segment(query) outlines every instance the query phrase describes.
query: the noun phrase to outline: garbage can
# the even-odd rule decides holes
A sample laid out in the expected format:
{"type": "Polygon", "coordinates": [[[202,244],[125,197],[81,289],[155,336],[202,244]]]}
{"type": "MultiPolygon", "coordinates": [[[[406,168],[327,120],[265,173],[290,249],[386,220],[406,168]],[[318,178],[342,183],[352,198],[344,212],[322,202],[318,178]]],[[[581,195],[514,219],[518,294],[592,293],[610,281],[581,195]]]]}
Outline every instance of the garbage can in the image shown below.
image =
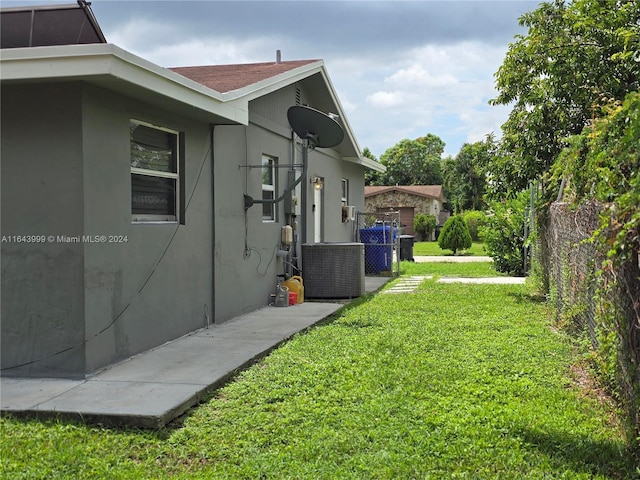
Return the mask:
{"type": "Polygon", "coordinates": [[[365,273],[372,274],[378,274],[383,271],[390,271],[393,257],[392,251],[393,243],[395,239],[395,230],[389,225],[385,226],[377,226],[360,229],[360,241],[365,244],[365,273]]]}
{"type": "Polygon", "coordinates": [[[400,260],[414,261],[413,252],[414,236],[410,235],[399,235],[400,256],[400,260]]]}

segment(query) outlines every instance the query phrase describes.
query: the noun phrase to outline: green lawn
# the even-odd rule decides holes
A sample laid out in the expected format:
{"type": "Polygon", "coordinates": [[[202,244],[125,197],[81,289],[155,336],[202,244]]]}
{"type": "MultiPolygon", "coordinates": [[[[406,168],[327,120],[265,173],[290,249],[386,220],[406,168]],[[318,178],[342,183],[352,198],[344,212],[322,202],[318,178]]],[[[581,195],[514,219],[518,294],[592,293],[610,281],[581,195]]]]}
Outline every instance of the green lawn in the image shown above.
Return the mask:
{"type": "Polygon", "coordinates": [[[400,275],[432,275],[435,277],[445,276],[466,277],[484,277],[505,276],[497,272],[493,267],[492,262],[455,263],[449,262],[439,263],[433,262],[419,263],[403,261],[400,264],[400,275]]]}
{"type": "MultiPolygon", "coordinates": [[[[452,250],[444,250],[440,248],[437,242],[415,242],[413,249],[413,254],[416,256],[433,256],[452,255],[452,250]]],[[[473,242],[472,247],[464,252],[457,252],[457,255],[467,255],[484,256],[488,254],[484,250],[484,244],[481,242],[473,242]]]]}
{"type": "MultiPolygon", "coordinates": [[[[413,295],[374,295],[349,304],[333,321],[298,335],[241,375],[178,423],[156,432],[106,428],[51,421],[0,419],[1,478],[87,478],[336,479],[616,479],[633,478],[635,473],[626,456],[623,434],[615,419],[615,408],[578,384],[579,355],[568,339],[551,327],[548,309],[522,285],[485,285],[439,284],[434,280],[424,282],[413,295]]],[[[456,264],[458,276],[476,265],[456,264]]]]}

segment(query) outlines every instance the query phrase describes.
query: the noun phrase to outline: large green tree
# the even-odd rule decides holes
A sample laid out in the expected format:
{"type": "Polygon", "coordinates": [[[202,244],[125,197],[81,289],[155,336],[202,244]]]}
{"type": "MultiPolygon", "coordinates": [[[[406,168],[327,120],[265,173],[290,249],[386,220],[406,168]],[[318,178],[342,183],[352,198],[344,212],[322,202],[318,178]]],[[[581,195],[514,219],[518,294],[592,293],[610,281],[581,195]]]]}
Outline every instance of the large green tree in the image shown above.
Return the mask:
{"type": "Polygon", "coordinates": [[[636,0],[557,0],[540,4],[538,9],[521,17],[520,24],[528,28],[528,34],[517,37],[510,46],[503,63],[496,74],[497,97],[492,100],[493,104],[512,105],[512,110],[503,128],[502,146],[503,154],[495,157],[489,168],[491,188],[496,196],[512,196],[548,171],[569,137],[580,132],[590,121],[600,115],[600,105],[615,100],[622,100],[628,92],[638,90],[640,74],[640,3],[636,0]]]}
{"type": "Polygon", "coordinates": [[[486,185],[484,167],[491,162],[497,151],[497,143],[492,135],[488,135],[485,141],[463,144],[459,153],[454,157],[447,157],[442,161],[443,183],[449,203],[455,212],[460,212],[468,210],[483,210],[485,205],[483,197],[486,185]]]}
{"type": "Polygon", "coordinates": [[[434,134],[428,134],[415,140],[404,139],[385,151],[380,158],[380,162],[387,167],[386,172],[378,174],[371,182],[372,185],[421,185],[442,184],[441,158],[446,143],[434,134]]]}

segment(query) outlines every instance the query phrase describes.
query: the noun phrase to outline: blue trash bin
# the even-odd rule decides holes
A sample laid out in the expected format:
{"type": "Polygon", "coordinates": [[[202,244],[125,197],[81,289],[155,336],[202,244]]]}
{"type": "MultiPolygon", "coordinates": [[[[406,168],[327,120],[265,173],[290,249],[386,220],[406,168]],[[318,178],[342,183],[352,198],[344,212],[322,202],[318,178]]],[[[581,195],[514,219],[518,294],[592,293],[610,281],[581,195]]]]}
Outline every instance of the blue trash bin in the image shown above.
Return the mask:
{"type": "Polygon", "coordinates": [[[374,274],[378,274],[383,271],[390,271],[393,257],[392,253],[392,249],[396,233],[396,229],[388,225],[383,225],[360,229],[360,241],[365,244],[365,273],[374,274]]]}

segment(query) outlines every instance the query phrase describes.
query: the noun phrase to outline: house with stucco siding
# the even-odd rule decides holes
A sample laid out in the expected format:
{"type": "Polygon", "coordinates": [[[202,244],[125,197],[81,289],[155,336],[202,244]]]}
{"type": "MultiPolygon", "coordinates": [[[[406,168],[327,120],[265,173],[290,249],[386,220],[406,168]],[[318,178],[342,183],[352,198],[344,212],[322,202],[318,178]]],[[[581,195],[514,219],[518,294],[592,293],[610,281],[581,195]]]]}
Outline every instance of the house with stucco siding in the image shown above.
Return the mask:
{"type": "Polygon", "coordinates": [[[343,217],[344,204],[364,209],[364,171],[385,168],[363,157],[322,60],[273,61],[239,65],[163,68],[106,41],[86,2],[65,6],[21,7],[1,10],[2,40],[0,60],[1,116],[1,270],[1,357],[2,376],[83,377],[103,367],[196,330],[269,305],[278,274],[304,274],[302,244],[318,242],[351,242],[353,225],[343,217]],[[345,137],[336,145],[324,148],[310,146],[305,167],[301,153],[309,141],[298,137],[289,123],[288,110],[297,106],[336,114],[345,137]]]}

